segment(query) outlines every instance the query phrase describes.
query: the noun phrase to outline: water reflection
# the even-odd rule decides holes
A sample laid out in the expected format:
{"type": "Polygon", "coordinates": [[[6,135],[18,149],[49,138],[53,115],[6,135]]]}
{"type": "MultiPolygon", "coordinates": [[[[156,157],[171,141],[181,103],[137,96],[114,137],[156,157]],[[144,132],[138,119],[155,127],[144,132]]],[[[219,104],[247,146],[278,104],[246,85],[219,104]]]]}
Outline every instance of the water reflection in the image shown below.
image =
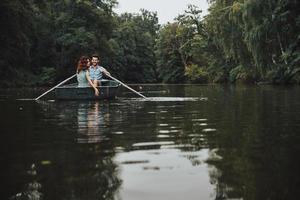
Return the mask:
{"type": "Polygon", "coordinates": [[[300,177],[299,173],[300,165],[300,161],[297,155],[300,151],[299,147],[300,137],[296,133],[300,127],[298,117],[300,110],[299,102],[294,99],[300,97],[300,92],[299,88],[282,89],[282,88],[273,89],[269,87],[263,88],[238,88],[232,87],[226,89],[226,100],[221,104],[216,104],[215,109],[209,106],[211,110],[209,112],[212,118],[218,119],[218,129],[221,130],[221,134],[216,134],[215,137],[210,139],[214,143],[209,143],[209,149],[217,148],[214,152],[210,154],[207,163],[211,166],[210,175],[211,182],[216,186],[216,199],[248,199],[252,200],[257,199],[293,199],[300,195],[299,190],[299,183],[300,177]],[[213,112],[222,108],[223,112],[213,112]]]}
{"type": "Polygon", "coordinates": [[[58,199],[87,199],[92,200],[101,199],[106,200],[113,199],[121,184],[118,167],[113,161],[114,153],[111,143],[107,134],[107,130],[110,125],[109,103],[104,102],[76,102],[69,108],[64,109],[72,109],[77,108],[77,132],[74,136],[76,139],[76,144],[72,145],[72,149],[71,152],[66,152],[66,162],[61,164],[66,168],[64,169],[66,176],[61,184],[63,190],[62,193],[64,197],[58,199]]]}
{"type": "Polygon", "coordinates": [[[195,86],[163,86],[146,86],[145,90],[167,91],[167,93],[157,93],[157,95],[200,98],[207,97],[205,101],[136,101],[129,98],[108,102],[49,102],[38,104],[27,102],[0,102],[0,110],[7,115],[0,115],[2,123],[0,127],[2,138],[0,147],[1,153],[2,172],[9,172],[2,176],[9,184],[2,184],[6,193],[2,194],[1,200],[23,191],[19,189],[30,182],[23,181],[29,163],[36,163],[38,169],[37,180],[43,187],[39,191],[47,199],[113,199],[117,200],[178,199],[233,199],[260,200],[293,199],[299,195],[300,163],[298,156],[300,139],[299,134],[300,90],[296,88],[195,86]]]}
{"type": "Polygon", "coordinates": [[[185,101],[145,101],[139,106],[138,111],[133,115],[127,111],[128,107],[121,111],[127,121],[135,122],[131,126],[127,126],[125,135],[122,138],[122,143],[126,142],[125,149],[116,155],[115,160],[120,166],[120,176],[124,181],[120,190],[121,199],[180,199],[184,198],[189,199],[211,199],[214,194],[214,185],[210,184],[207,170],[208,166],[205,162],[209,151],[207,147],[208,142],[207,138],[213,136],[217,130],[209,118],[203,113],[201,107],[205,105],[205,101],[190,101],[185,101]],[[205,123],[207,124],[200,126],[196,124],[205,123]],[[210,128],[209,131],[205,131],[205,127],[210,128]]]}
{"type": "Polygon", "coordinates": [[[100,104],[100,103],[96,101],[97,102],[79,103],[78,106],[77,120],[78,122],[78,135],[77,142],[80,143],[97,143],[101,142],[101,140],[105,139],[103,132],[104,132],[104,129],[108,127],[110,122],[109,109],[109,105],[107,104],[100,104]]]}
{"type": "Polygon", "coordinates": [[[3,184],[6,192],[0,194],[2,199],[7,199],[9,198],[26,200],[33,199],[37,200],[42,199],[72,200],[77,199],[102,200],[113,199],[121,184],[121,180],[119,176],[119,169],[113,160],[115,154],[114,149],[107,133],[107,129],[110,125],[109,107],[106,103],[88,102],[26,102],[24,103],[19,101],[15,104],[9,103],[0,105],[1,110],[9,114],[10,111],[14,111],[14,115],[3,118],[4,122],[0,128],[3,138],[1,148],[1,171],[6,172],[3,184]],[[24,175],[27,171],[28,163],[36,163],[34,169],[35,178],[38,182],[30,181],[24,175]],[[15,120],[15,127],[10,124],[15,120]],[[23,108],[20,112],[19,107],[23,108]]]}
{"type": "Polygon", "coordinates": [[[43,195],[41,192],[42,185],[38,182],[37,177],[37,171],[35,163],[34,165],[33,163],[27,172],[27,176],[26,178],[28,182],[26,183],[22,191],[10,197],[10,200],[41,200],[43,199],[43,195]]]}

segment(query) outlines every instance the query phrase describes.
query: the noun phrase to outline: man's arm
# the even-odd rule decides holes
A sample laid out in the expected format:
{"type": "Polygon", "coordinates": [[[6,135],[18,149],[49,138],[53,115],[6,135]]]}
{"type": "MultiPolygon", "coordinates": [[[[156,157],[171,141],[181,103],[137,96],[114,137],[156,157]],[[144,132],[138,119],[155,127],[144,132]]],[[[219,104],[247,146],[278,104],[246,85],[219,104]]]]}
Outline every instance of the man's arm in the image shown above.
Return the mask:
{"type": "Polygon", "coordinates": [[[110,73],[103,67],[101,67],[101,71],[106,75],[106,74],[110,76],[110,73]]]}

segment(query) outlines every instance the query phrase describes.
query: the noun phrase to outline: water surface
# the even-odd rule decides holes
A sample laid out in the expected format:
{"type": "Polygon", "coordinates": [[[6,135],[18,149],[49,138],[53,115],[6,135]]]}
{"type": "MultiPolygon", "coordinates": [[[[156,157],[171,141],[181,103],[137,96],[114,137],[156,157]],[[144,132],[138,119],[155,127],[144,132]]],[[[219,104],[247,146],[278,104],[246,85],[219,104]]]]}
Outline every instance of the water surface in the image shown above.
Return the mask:
{"type": "Polygon", "coordinates": [[[300,87],[250,86],[151,85],[139,86],[144,95],[152,98],[145,100],[138,98],[133,94],[122,89],[115,101],[57,101],[53,100],[39,101],[17,101],[18,98],[35,98],[41,91],[35,90],[1,90],[0,100],[1,124],[0,128],[1,136],[1,199],[29,199],[33,197],[52,200],[79,199],[91,200],[96,199],[135,200],[186,199],[190,200],[199,199],[205,200],[214,199],[294,199],[299,195],[300,177],[299,173],[300,165],[299,159],[300,147],[300,87]]]}

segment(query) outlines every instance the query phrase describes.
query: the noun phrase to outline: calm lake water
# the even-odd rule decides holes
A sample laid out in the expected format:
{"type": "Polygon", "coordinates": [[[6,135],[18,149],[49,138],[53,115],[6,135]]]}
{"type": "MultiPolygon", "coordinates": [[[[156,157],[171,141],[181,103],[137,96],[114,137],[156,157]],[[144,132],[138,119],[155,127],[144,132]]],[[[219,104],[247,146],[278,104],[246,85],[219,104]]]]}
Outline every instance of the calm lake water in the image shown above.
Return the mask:
{"type": "Polygon", "coordinates": [[[245,199],[250,200],[299,199],[300,190],[300,87],[257,86],[145,85],[140,87],[146,96],[157,97],[145,102],[123,88],[119,93],[118,99],[111,101],[59,101],[49,100],[37,102],[14,100],[18,98],[32,98],[38,96],[41,91],[35,90],[0,90],[0,132],[1,186],[0,199],[89,200],[183,200],[245,199]]]}

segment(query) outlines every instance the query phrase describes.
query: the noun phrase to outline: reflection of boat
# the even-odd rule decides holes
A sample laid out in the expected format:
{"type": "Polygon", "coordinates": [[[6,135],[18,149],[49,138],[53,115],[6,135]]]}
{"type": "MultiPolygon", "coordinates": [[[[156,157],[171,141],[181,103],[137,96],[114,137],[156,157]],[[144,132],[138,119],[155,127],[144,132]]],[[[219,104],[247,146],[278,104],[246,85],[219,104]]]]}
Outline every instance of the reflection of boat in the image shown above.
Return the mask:
{"type": "Polygon", "coordinates": [[[74,99],[72,100],[83,99],[114,99],[116,95],[117,90],[120,85],[118,82],[110,80],[102,80],[101,83],[101,87],[99,87],[100,96],[96,96],[92,87],[77,87],[77,84],[70,84],[56,88],[55,92],[56,98],[57,99],[65,100],[69,100],[74,99]]]}

